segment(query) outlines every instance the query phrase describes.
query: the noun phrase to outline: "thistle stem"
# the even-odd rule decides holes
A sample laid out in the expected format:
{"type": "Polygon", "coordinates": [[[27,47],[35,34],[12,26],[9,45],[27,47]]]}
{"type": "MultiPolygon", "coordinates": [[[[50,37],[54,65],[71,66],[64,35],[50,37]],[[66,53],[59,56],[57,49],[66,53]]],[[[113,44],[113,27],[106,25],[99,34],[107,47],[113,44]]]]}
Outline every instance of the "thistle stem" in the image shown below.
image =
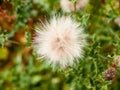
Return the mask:
{"type": "Polygon", "coordinates": [[[119,1],[119,15],[120,13],[120,0],[119,1]]]}
{"type": "Polygon", "coordinates": [[[76,15],[76,2],[74,2],[74,12],[76,15]]]}

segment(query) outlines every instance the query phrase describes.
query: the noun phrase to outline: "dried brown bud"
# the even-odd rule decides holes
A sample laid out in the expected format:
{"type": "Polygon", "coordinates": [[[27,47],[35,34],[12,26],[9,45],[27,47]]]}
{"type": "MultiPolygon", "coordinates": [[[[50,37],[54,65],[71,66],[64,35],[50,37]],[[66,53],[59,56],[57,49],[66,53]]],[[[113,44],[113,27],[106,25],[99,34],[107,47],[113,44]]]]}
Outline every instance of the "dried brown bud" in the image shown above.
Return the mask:
{"type": "Polygon", "coordinates": [[[116,71],[115,68],[111,67],[107,69],[103,74],[105,80],[113,80],[114,79],[116,75],[116,71]]]}

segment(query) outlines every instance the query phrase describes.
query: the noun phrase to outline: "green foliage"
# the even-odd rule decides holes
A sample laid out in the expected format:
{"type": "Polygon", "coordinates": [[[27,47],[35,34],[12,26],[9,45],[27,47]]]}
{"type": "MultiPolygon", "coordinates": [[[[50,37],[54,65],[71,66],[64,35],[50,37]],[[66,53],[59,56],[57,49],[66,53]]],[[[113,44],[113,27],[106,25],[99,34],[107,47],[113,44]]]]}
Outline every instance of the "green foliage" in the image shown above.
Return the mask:
{"type": "Polygon", "coordinates": [[[8,38],[6,34],[2,33],[0,35],[0,46],[2,46],[3,47],[5,42],[8,38]]]}
{"type": "MultiPolygon", "coordinates": [[[[0,47],[1,45],[0,51],[0,60],[2,63],[4,58],[8,57],[8,62],[10,62],[9,64],[4,67],[7,67],[2,70],[2,68],[5,65],[2,66],[0,62],[0,69],[1,67],[0,76],[0,90],[119,90],[120,86],[120,70],[117,70],[117,74],[118,74],[115,80],[107,81],[103,78],[103,73],[107,68],[111,67],[111,64],[114,64],[114,56],[119,55],[120,53],[120,27],[119,27],[114,23],[114,19],[120,16],[120,6],[117,7],[119,8],[115,8],[115,3],[119,3],[120,5],[120,0],[91,0],[85,9],[86,10],[81,10],[77,12],[67,13],[62,12],[60,5],[59,0],[13,0],[10,2],[13,6],[14,10],[13,16],[14,14],[16,16],[16,20],[13,28],[10,32],[4,31],[4,29],[0,31],[0,47]],[[27,23],[33,17],[34,21],[38,20],[39,15],[44,16],[45,20],[50,18],[50,16],[57,14],[55,13],[62,15],[69,15],[73,17],[84,29],[85,33],[87,33],[87,39],[88,45],[84,48],[85,52],[84,58],[81,59],[72,66],[74,67],[69,67],[63,71],[52,71],[51,67],[45,62],[40,62],[43,60],[36,60],[38,59],[35,53],[30,49],[29,53],[26,54],[26,46],[31,48],[32,42],[32,36],[27,23]],[[10,41],[21,28],[25,33],[25,38],[27,41],[25,45],[21,44],[17,42],[11,44],[10,41]],[[7,50],[5,49],[1,49],[3,47],[9,48],[7,50]],[[9,57],[9,52],[11,52],[10,56],[9,57]],[[3,53],[7,54],[5,55],[1,54],[3,53]]],[[[75,0],[70,0],[70,1],[75,3],[77,1],[75,0]]]]}

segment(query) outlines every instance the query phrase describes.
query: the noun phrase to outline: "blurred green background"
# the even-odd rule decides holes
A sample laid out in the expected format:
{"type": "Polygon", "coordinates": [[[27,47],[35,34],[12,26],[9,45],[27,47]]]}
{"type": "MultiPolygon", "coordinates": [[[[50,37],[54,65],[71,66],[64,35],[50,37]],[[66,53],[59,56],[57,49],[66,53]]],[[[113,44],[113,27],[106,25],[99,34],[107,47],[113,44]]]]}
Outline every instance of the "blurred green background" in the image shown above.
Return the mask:
{"type": "Polygon", "coordinates": [[[0,90],[120,90],[120,85],[119,70],[117,70],[117,76],[114,80],[110,81],[105,81],[102,73],[113,64],[113,60],[114,56],[120,54],[120,19],[118,23],[114,22],[116,18],[120,17],[120,0],[89,0],[89,2],[84,9],[79,11],[75,13],[74,12],[68,13],[63,12],[60,5],[60,0],[0,0],[0,90]],[[34,51],[31,47],[32,42],[34,35],[35,30],[34,29],[38,23],[43,22],[53,16],[58,14],[61,15],[68,15],[75,16],[76,20],[85,28],[85,31],[88,35],[88,45],[85,50],[85,58],[82,59],[80,63],[72,67],[74,68],[69,68],[63,71],[53,71],[51,67],[47,63],[40,60],[34,51]]]}

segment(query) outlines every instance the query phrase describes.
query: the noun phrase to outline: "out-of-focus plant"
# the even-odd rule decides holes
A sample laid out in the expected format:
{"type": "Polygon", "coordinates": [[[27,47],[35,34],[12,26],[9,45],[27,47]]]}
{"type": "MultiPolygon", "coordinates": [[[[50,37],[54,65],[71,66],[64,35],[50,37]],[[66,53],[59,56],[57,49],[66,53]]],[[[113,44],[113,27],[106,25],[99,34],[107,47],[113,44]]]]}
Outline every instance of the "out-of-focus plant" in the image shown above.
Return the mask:
{"type": "MultiPolygon", "coordinates": [[[[116,56],[120,55],[120,29],[119,24],[114,20],[120,16],[120,0],[89,0],[84,9],[73,11],[68,13],[63,11],[60,5],[60,0],[1,0],[0,5],[0,63],[0,90],[22,90],[20,89],[27,90],[84,90],[119,90],[120,86],[120,71],[118,66],[119,60],[118,58],[116,64],[116,56]],[[31,47],[32,37],[34,37],[34,33],[33,29],[35,24],[40,20],[40,22],[44,23],[44,21],[49,19],[52,16],[56,14],[73,17],[79,24],[80,26],[84,28],[84,32],[87,33],[87,39],[88,45],[84,49],[85,52],[84,57],[74,64],[73,66],[69,67],[62,71],[52,71],[51,67],[45,62],[41,60],[37,60],[37,55],[33,51],[31,47]]],[[[75,0],[68,0],[76,5],[77,1],[75,0]]]]}

